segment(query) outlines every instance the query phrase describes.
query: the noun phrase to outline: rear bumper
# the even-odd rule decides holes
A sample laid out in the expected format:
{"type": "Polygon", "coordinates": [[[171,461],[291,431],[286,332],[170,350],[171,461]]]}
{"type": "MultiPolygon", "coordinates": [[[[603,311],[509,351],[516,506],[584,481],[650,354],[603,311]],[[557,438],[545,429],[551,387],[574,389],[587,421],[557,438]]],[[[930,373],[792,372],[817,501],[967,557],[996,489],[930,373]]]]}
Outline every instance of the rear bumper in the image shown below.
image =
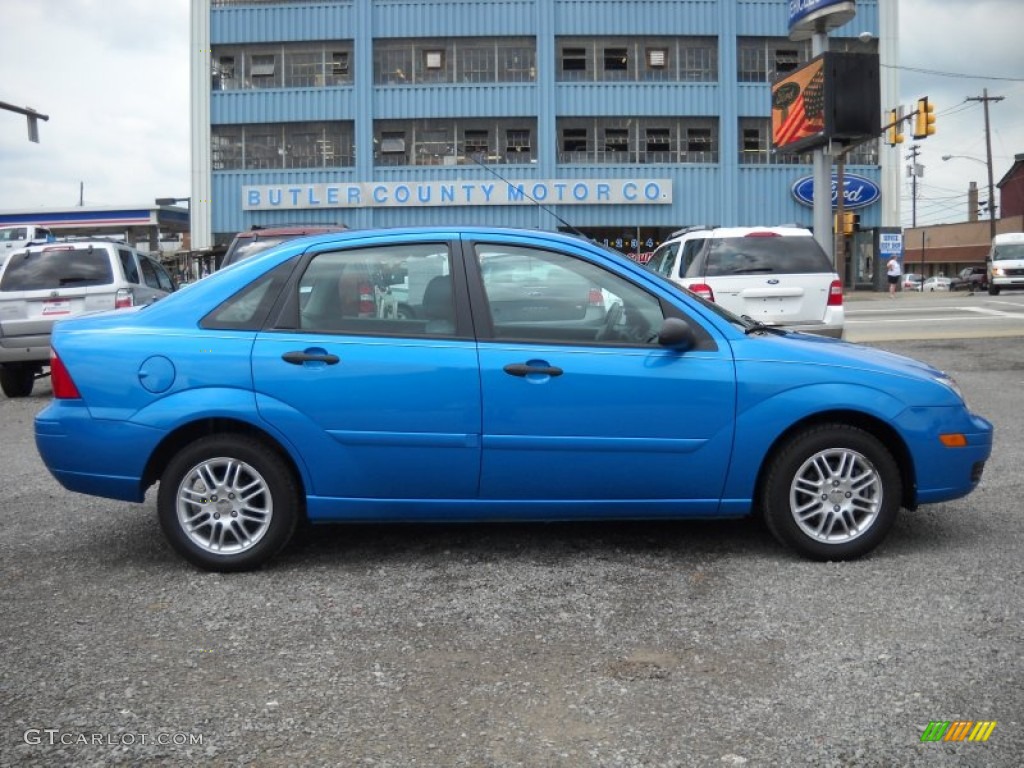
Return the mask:
{"type": "Polygon", "coordinates": [[[35,438],[37,449],[47,469],[68,490],[91,495],[128,501],[142,502],[146,493],[141,480],[148,460],[164,435],[163,431],[123,421],[95,419],[81,401],[67,400],[53,400],[35,419],[35,438]]]}
{"type": "Polygon", "coordinates": [[[40,335],[9,337],[0,336],[0,363],[13,362],[48,362],[50,355],[50,334],[40,335]]]}

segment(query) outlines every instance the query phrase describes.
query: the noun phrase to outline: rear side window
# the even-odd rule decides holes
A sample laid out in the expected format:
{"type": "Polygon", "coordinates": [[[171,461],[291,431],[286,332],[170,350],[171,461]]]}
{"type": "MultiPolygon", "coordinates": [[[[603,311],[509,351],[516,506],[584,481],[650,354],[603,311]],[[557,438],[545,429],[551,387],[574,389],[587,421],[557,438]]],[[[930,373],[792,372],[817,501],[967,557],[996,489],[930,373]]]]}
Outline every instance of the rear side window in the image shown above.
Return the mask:
{"type": "Polygon", "coordinates": [[[105,249],[87,248],[52,248],[17,253],[12,256],[3,274],[0,291],[25,291],[108,285],[113,282],[111,262],[105,249]]]}
{"type": "Polygon", "coordinates": [[[827,256],[813,237],[760,236],[713,239],[709,248],[705,275],[710,276],[747,275],[752,274],[789,274],[832,273],[833,268],[827,256]]]}
{"type": "Polygon", "coordinates": [[[137,265],[132,252],[122,249],[118,249],[118,252],[125,278],[129,282],[137,284],[141,282],[137,265]]]}

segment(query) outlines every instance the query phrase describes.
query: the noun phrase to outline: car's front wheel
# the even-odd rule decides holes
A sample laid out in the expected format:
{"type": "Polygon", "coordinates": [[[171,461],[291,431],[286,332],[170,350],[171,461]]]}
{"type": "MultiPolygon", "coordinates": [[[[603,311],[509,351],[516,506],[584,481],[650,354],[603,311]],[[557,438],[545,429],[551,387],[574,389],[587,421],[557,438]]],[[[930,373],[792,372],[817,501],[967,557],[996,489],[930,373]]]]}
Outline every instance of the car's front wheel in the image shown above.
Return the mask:
{"type": "Polygon", "coordinates": [[[235,434],[208,436],[184,447],[169,462],[161,478],[158,496],[158,517],[165,536],[176,551],[192,563],[207,570],[226,572],[254,569],[266,563],[290,540],[300,515],[301,499],[293,474],[278,454],[265,445],[235,434]]]}
{"type": "Polygon", "coordinates": [[[807,557],[818,560],[848,560],[862,556],[876,547],[888,532],[901,505],[902,481],[896,461],[880,440],[863,430],[843,424],[829,424],[810,428],[792,437],[777,453],[766,471],[762,496],[766,523],[776,539],[807,557]]]}

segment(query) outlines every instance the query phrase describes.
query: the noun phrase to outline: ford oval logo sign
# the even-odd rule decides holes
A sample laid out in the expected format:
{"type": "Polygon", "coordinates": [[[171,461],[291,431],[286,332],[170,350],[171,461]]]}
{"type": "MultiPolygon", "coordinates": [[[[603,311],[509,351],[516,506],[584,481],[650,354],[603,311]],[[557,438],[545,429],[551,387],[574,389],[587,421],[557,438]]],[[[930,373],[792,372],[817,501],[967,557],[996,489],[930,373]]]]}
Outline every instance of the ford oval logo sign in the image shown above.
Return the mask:
{"type": "MultiPolygon", "coordinates": [[[[854,209],[866,207],[878,201],[880,197],[880,187],[870,179],[859,175],[846,173],[844,177],[844,209],[854,209]]],[[[797,180],[792,187],[792,194],[797,201],[809,207],[813,207],[814,195],[814,184],[813,176],[806,176],[797,180]]],[[[832,176],[832,209],[836,207],[838,198],[837,191],[837,178],[832,176]]]]}

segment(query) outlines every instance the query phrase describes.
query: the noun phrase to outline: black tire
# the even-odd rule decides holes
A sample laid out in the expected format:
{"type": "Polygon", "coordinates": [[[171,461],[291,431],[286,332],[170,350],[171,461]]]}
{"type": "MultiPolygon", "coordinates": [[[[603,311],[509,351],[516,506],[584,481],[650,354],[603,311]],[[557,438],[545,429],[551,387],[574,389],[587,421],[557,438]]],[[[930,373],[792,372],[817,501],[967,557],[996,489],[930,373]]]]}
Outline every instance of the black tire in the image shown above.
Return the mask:
{"type": "Polygon", "coordinates": [[[0,366],[0,388],[8,398],[17,398],[29,396],[33,389],[36,371],[34,366],[21,363],[12,363],[0,366]]]}
{"type": "Polygon", "coordinates": [[[186,446],[171,459],[161,477],[157,501],[160,526],[173,548],[191,563],[207,571],[234,572],[255,569],[271,560],[291,538],[301,513],[302,500],[293,474],[278,454],[264,444],[233,434],[222,434],[203,438],[186,446]],[[246,492],[244,499],[239,489],[246,492]]]}
{"type": "Polygon", "coordinates": [[[995,286],[990,284],[987,290],[989,295],[995,296],[999,295],[1000,289],[995,286]]]}
{"type": "Polygon", "coordinates": [[[896,462],[881,441],[861,429],[841,424],[825,424],[800,432],[783,445],[772,460],[765,474],[762,496],[765,522],[775,538],[809,559],[838,561],[858,558],[874,549],[888,533],[902,504],[902,479],[896,462]]]}

